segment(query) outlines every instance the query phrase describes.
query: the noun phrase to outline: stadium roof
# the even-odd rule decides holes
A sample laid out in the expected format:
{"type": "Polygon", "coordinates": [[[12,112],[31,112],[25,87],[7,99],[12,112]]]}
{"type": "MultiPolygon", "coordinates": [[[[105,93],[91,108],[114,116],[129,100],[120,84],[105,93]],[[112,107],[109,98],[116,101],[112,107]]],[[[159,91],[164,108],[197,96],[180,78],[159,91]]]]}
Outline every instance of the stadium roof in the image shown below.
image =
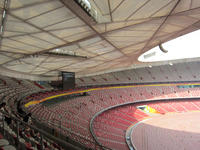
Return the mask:
{"type": "Polygon", "coordinates": [[[165,42],[185,34],[199,29],[200,25],[200,0],[88,0],[92,8],[96,13],[96,21],[92,20],[87,14],[74,0],[0,0],[0,21],[1,29],[0,33],[1,37],[0,54],[0,68],[5,70],[28,75],[51,76],[58,76],[61,71],[65,71],[76,72],[77,76],[83,76],[91,74],[97,74],[118,69],[126,69],[144,63],[138,61],[138,57],[145,52],[158,45],[165,42]]]}

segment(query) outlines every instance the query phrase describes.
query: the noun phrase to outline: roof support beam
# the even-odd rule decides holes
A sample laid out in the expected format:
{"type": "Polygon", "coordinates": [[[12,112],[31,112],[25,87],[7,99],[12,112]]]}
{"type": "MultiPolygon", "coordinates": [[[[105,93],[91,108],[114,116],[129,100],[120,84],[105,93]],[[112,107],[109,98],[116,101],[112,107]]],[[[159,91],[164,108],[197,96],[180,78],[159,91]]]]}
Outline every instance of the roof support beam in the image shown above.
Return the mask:
{"type": "Polygon", "coordinates": [[[125,54],[118,48],[108,40],[100,33],[96,31],[94,27],[92,26],[90,21],[87,19],[89,18],[84,16],[88,15],[81,9],[80,8],[74,1],[68,0],[60,0],[62,3],[76,15],[87,25],[93,30],[91,31],[94,31],[97,36],[102,37],[100,38],[104,40],[108,43],[123,55],[126,57],[129,57],[125,54]]]}
{"type": "Polygon", "coordinates": [[[151,37],[147,42],[141,51],[142,54],[145,50],[147,46],[148,47],[149,44],[160,30],[167,20],[172,13],[180,2],[182,0],[177,0],[177,1],[175,5],[170,12],[165,18],[163,21],[154,33],[151,37]]]}
{"type": "Polygon", "coordinates": [[[4,4],[1,18],[0,27],[0,47],[1,49],[1,44],[4,32],[5,26],[7,15],[7,14],[9,7],[10,1],[8,0],[4,0],[4,4]]]}

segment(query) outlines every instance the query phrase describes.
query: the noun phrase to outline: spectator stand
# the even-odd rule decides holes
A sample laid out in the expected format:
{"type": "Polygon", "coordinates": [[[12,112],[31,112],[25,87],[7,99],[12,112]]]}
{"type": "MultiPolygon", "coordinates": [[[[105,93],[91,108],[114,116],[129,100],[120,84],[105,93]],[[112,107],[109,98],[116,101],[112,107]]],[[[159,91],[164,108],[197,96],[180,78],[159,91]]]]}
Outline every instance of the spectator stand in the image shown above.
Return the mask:
{"type": "Polygon", "coordinates": [[[39,147],[41,147],[38,149],[44,149],[45,147],[45,145],[58,145],[55,143],[59,143],[60,146],[54,146],[58,148],[54,148],[57,149],[61,150],[64,148],[66,149],[68,148],[76,150],[80,150],[81,149],[65,141],[50,135],[50,134],[25,122],[4,112],[1,111],[2,115],[1,132],[2,130],[3,136],[10,138],[9,139],[9,141],[14,141],[11,143],[17,147],[17,149],[25,149],[22,147],[26,147],[28,143],[34,146],[39,147]],[[5,116],[10,117],[13,123],[9,125],[4,120],[5,116]],[[34,130],[35,133],[37,133],[37,135],[35,139],[32,137],[31,138],[30,132],[26,132],[29,130],[34,130]],[[63,148],[61,148],[62,145],[63,148]],[[24,140],[25,139],[27,140],[24,140]]]}

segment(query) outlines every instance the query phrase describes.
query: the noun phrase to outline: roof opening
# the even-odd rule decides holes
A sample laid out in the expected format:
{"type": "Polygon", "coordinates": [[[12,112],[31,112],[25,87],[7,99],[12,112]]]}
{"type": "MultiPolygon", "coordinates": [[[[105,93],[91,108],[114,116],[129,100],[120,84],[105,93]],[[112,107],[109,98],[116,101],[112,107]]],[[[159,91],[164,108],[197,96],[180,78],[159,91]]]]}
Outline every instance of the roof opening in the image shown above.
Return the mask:
{"type": "Polygon", "coordinates": [[[200,30],[198,30],[193,32],[192,32],[183,36],[179,37],[175,39],[162,44],[162,48],[168,51],[169,52],[164,53],[160,48],[159,46],[156,47],[144,53],[140,56],[139,56],[138,60],[142,62],[150,62],[165,61],[174,60],[191,58],[195,58],[200,57],[200,45],[198,42],[198,40],[200,36],[200,30]]]}

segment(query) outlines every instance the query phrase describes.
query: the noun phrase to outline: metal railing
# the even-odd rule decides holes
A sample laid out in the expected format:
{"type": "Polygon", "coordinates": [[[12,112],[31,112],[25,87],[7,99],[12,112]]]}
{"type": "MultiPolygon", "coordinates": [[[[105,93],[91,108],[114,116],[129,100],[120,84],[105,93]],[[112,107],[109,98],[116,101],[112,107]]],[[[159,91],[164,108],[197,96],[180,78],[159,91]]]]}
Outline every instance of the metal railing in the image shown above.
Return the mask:
{"type": "Polygon", "coordinates": [[[43,148],[44,150],[44,139],[50,143],[52,143],[50,144],[56,143],[61,147],[65,149],[80,150],[82,149],[72,144],[67,142],[67,141],[61,139],[54,136],[53,136],[47,132],[38,128],[23,121],[18,118],[15,117],[10,114],[6,113],[2,111],[0,111],[1,117],[2,117],[1,122],[2,120],[1,126],[0,126],[4,136],[7,137],[11,137],[11,136],[8,130],[10,125],[13,133],[14,132],[16,134],[16,138],[15,136],[13,136],[13,140],[15,140],[15,142],[11,144],[13,144],[19,149],[20,149],[20,145],[25,144],[20,141],[20,138],[24,138],[20,136],[20,132],[22,129],[26,129],[29,128],[32,130],[34,130],[34,132],[39,133],[40,137],[39,136],[40,140],[39,141],[30,141],[30,139],[28,138],[24,141],[29,140],[28,142],[34,143],[35,142],[35,145],[40,144],[42,150],[43,148]],[[9,118],[12,122],[9,126],[6,125],[5,120],[5,118],[9,118]]]}

